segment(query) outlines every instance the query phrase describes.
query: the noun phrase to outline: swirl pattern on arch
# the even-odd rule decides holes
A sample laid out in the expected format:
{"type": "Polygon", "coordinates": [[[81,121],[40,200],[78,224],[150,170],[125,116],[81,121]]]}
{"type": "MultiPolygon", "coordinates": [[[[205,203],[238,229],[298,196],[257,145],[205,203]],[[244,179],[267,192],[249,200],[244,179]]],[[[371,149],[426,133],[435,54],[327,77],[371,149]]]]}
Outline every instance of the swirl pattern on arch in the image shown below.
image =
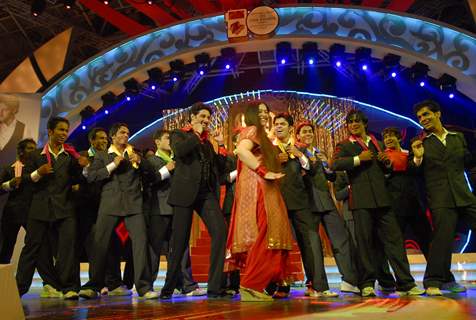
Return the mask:
{"type": "MultiPolygon", "coordinates": [[[[289,7],[276,9],[281,19],[276,34],[278,36],[301,35],[305,36],[328,37],[339,39],[351,39],[376,43],[388,46],[395,46],[407,51],[414,52],[441,63],[457,69],[463,74],[476,80],[476,38],[456,30],[431,22],[393,13],[353,8],[335,7],[289,7]]],[[[66,114],[77,106],[90,95],[104,88],[109,82],[126,75],[140,67],[158,60],[165,56],[170,56],[193,48],[227,41],[224,19],[221,15],[186,22],[136,37],[94,58],[71,72],[46,92],[42,100],[42,107],[50,111],[44,114],[66,114]]]]}

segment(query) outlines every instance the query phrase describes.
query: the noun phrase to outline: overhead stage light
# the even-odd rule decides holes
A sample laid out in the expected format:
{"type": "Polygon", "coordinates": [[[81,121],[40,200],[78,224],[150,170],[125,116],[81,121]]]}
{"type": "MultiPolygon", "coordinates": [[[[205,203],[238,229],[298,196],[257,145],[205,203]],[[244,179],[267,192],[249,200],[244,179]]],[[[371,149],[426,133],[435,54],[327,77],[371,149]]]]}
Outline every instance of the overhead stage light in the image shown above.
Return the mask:
{"type": "Polygon", "coordinates": [[[334,67],[340,68],[345,61],[346,57],[345,50],[345,46],[340,44],[332,44],[329,50],[329,57],[331,65],[336,66],[334,67]]]}
{"type": "Polygon", "coordinates": [[[424,87],[426,85],[427,77],[427,76],[429,69],[428,65],[425,64],[420,62],[416,62],[410,69],[410,77],[412,81],[419,84],[420,87],[424,87]]]}
{"type": "Polygon", "coordinates": [[[292,48],[291,43],[287,42],[281,42],[276,45],[275,55],[276,57],[276,61],[277,61],[282,65],[284,65],[292,61],[292,48]]]}
{"type": "Polygon", "coordinates": [[[400,70],[400,56],[392,54],[387,54],[383,59],[384,66],[385,70],[384,71],[386,75],[390,75],[390,77],[395,78],[400,70]]]}
{"type": "Polygon", "coordinates": [[[440,90],[446,94],[447,94],[450,99],[453,99],[457,90],[456,85],[457,79],[445,73],[438,80],[440,90]]]}
{"type": "Polygon", "coordinates": [[[202,76],[209,70],[210,66],[210,57],[208,53],[201,53],[195,56],[195,61],[197,68],[197,73],[202,76]]]}
{"type": "Polygon", "coordinates": [[[370,68],[371,64],[371,49],[369,48],[361,47],[355,50],[355,62],[359,69],[363,71],[367,71],[370,68]]]}
{"type": "Polygon", "coordinates": [[[318,44],[315,42],[307,42],[303,44],[302,49],[302,59],[303,63],[307,63],[308,65],[312,65],[317,64],[318,58],[318,44]]]}
{"type": "Polygon", "coordinates": [[[36,17],[40,15],[46,8],[46,0],[33,0],[31,3],[31,14],[36,17]]]}
{"type": "Polygon", "coordinates": [[[181,60],[177,59],[172,61],[169,63],[171,69],[170,72],[170,79],[172,79],[174,83],[175,82],[179,81],[183,76],[185,68],[184,62],[181,60]]]}
{"type": "Polygon", "coordinates": [[[221,49],[221,59],[222,63],[221,65],[227,70],[234,69],[236,65],[236,56],[237,56],[235,48],[231,47],[229,47],[221,49]]]}
{"type": "Polygon", "coordinates": [[[113,92],[109,91],[108,92],[101,96],[102,102],[103,100],[103,107],[110,106],[116,103],[117,99],[117,97],[113,92]]]}
{"type": "Polygon", "coordinates": [[[75,0],[64,0],[62,1],[63,3],[65,8],[69,10],[70,9],[75,5],[75,0]]]}

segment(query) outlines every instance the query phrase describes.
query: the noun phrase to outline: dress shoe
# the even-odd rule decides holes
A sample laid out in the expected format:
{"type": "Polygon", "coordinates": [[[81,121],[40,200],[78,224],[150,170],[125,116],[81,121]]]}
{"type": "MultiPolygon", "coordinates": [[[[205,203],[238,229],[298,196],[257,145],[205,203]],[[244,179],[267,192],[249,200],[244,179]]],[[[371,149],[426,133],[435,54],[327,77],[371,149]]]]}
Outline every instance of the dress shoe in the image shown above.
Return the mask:
{"type": "Polygon", "coordinates": [[[69,291],[63,295],[63,299],[66,300],[78,300],[79,298],[79,296],[77,292],[73,291],[69,291]]]}
{"type": "Polygon", "coordinates": [[[170,293],[165,293],[161,292],[160,296],[159,294],[159,299],[162,300],[171,300],[172,298],[172,294],[170,293]]]}
{"type": "Polygon", "coordinates": [[[207,295],[207,291],[205,289],[199,288],[197,288],[189,292],[183,294],[186,296],[190,296],[188,297],[195,296],[202,296],[207,295]]]}
{"type": "Polygon", "coordinates": [[[52,286],[48,284],[47,284],[43,286],[43,289],[41,293],[40,294],[40,298],[61,298],[63,297],[63,293],[62,292],[57,290],[52,286]]]}
{"type": "Polygon", "coordinates": [[[108,291],[108,295],[111,296],[130,296],[132,295],[132,291],[126,288],[128,287],[125,286],[120,286],[114,289],[115,290],[108,291]]]}
{"type": "Polygon", "coordinates": [[[442,293],[440,289],[436,287],[430,287],[426,289],[426,294],[429,296],[442,296],[442,293]]]}
{"type": "Polygon", "coordinates": [[[426,292],[425,291],[424,289],[421,289],[416,286],[414,286],[414,287],[407,291],[397,291],[397,294],[400,296],[415,296],[422,295],[426,292]]]}
{"type": "Polygon", "coordinates": [[[376,295],[375,291],[373,287],[366,287],[361,290],[361,296],[364,297],[376,297],[376,295]]]}
{"type": "Polygon", "coordinates": [[[358,287],[351,284],[345,281],[342,281],[340,285],[340,290],[341,292],[350,293],[360,294],[360,290],[358,287]]]}
{"type": "Polygon", "coordinates": [[[79,297],[86,299],[94,299],[98,297],[98,293],[95,290],[91,289],[81,289],[79,292],[79,297]]]}
{"type": "Polygon", "coordinates": [[[142,296],[140,297],[147,300],[157,299],[159,296],[158,292],[153,291],[149,291],[147,292],[142,296]]]}
{"type": "Polygon", "coordinates": [[[240,301],[245,302],[272,302],[273,298],[267,294],[263,292],[259,292],[259,291],[253,289],[240,286],[240,301]]]}

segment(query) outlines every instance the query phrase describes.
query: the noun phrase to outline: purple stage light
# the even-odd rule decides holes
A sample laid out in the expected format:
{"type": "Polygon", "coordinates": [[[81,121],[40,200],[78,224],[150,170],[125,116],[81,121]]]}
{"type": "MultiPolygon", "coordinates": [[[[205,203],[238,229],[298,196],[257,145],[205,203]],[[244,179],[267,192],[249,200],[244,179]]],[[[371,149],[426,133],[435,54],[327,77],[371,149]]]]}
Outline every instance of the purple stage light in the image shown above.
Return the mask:
{"type": "Polygon", "coordinates": [[[281,59],[281,64],[285,64],[286,63],[286,59],[282,58],[284,59],[281,59]]]}
{"type": "Polygon", "coordinates": [[[341,61],[336,61],[335,65],[337,66],[335,67],[341,67],[342,64],[341,61]]]}
{"type": "Polygon", "coordinates": [[[231,68],[230,64],[226,64],[225,67],[225,69],[229,70],[231,68]]]}
{"type": "Polygon", "coordinates": [[[309,65],[313,65],[314,63],[314,58],[313,60],[312,58],[308,60],[309,65]]]}
{"type": "Polygon", "coordinates": [[[425,82],[423,81],[422,81],[419,83],[420,87],[424,87],[425,86],[425,82]]]}
{"type": "Polygon", "coordinates": [[[454,97],[454,93],[450,93],[448,97],[451,99],[455,98],[454,97]]]}
{"type": "Polygon", "coordinates": [[[366,71],[368,68],[369,67],[365,64],[361,66],[361,69],[364,71],[366,71]]]}
{"type": "Polygon", "coordinates": [[[391,77],[395,78],[397,76],[396,72],[392,72],[391,75],[391,77]]]}

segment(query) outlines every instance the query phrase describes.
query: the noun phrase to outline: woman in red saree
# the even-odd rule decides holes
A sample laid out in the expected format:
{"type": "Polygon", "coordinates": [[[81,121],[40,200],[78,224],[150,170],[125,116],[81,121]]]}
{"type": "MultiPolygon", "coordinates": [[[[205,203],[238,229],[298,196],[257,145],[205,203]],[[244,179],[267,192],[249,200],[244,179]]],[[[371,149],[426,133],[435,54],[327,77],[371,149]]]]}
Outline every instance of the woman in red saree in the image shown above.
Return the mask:
{"type": "Polygon", "coordinates": [[[272,301],[272,297],[264,293],[264,289],[271,282],[282,282],[289,277],[288,254],[292,247],[293,238],[284,201],[281,195],[278,181],[282,176],[274,148],[267,136],[264,126],[267,120],[267,106],[262,103],[249,103],[245,113],[245,122],[247,126],[241,131],[236,152],[238,156],[238,172],[235,195],[227,244],[227,272],[237,268],[241,269],[241,301],[272,301]]]}

